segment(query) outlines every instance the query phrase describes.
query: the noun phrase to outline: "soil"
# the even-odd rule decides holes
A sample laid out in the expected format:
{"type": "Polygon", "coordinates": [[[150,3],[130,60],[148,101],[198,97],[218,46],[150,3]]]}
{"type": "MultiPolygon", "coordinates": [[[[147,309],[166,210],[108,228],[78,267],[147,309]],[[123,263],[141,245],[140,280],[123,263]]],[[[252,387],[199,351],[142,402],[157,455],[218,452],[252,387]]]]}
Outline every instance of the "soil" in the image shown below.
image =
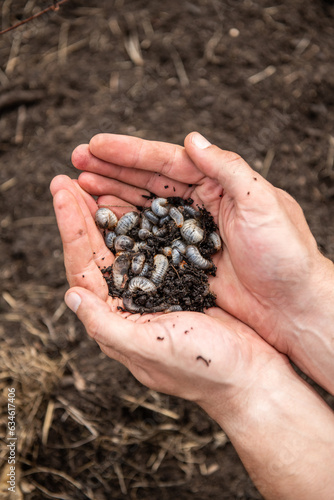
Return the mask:
{"type": "MultiPolygon", "coordinates": [[[[163,250],[173,244],[175,240],[182,241],[185,245],[190,244],[182,236],[180,229],[172,219],[165,221],[158,218],[161,234],[158,235],[148,231],[149,237],[144,240],[140,237],[141,219],[147,220],[144,213],[152,214],[149,206],[149,212],[144,211],[144,207],[137,207],[141,212],[135,224],[126,232],[126,244],[120,245],[123,251],[119,251],[117,244],[109,246],[116,259],[112,266],[102,268],[101,271],[108,285],[109,293],[112,297],[123,298],[123,310],[133,313],[164,312],[175,310],[203,312],[207,309],[216,305],[215,296],[210,290],[208,282],[208,274],[215,276],[216,269],[210,256],[217,252],[210,240],[209,235],[218,229],[211,214],[203,207],[192,207],[193,200],[189,199],[191,203],[178,197],[170,197],[164,201],[176,209],[188,207],[194,210],[196,217],[195,222],[203,231],[202,240],[195,245],[201,256],[206,258],[207,265],[212,267],[203,269],[193,263],[186,255],[182,255],[180,262],[175,263],[170,256],[163,256],[167,263],[166,271],[164,272],[159,264],[159,279],[155,283],[156,287],[153,292],[148,292],[140,288],[133,293],[128,289],[132,279],[144,276],[145,284],[154,285],[150,280],[152,273],[156,272],[155,256],[164,254],[163,250]],[[144,261],[137,271],[133,271],[131,262],[138,256],[142,256],[144,261]],[[144,245],[144,248],[140,251],[133,250],[136,243],[144,245]],[[115,284],[115,273],[121,279],[120,283],[115,284]],[[147,271],[143,273],[144,262],[148,267],[147,271]]],[[[101,225],[98,220],[96,225],[100,226],[105,238],[111,235],[116,238],[117,225],[115,229],[116,233],[105,230],[105,222],[101,225]]],[[[185,212],[182,216],[185,224],[188,219],[194,220],[191,215],[185,212]]],[[[124,217],[132,216],[132,211],[124,217]]]]}
{"type": "MultiPolygon", "coordinates": [[[[18,495],[9,497],[6,484],[6,448],[0,452],[5,464],[0,471],[1,498],[98,500],[124,498],[137,499],[261,499],[223,431],[193,404],[150,391],[136,382],[126,369],[100,352],[62,300],[67,287],[61,246],[48,186],[55,174],[78,175],[70,162],[71,150],[100,132],[120,133],[181,144],[189,131],[197,130],[218,146],[235,151],[273,184],[287,191],[299,201],[322,253],[334,259],[333,209],[334,205],[334,70],[334,4],[328,0],[283,0],[277,5],[268,0],[171,0],[165,4],[152,0],[117,0],[99,1],[69,0],[59,7],[0,37],[0,178],[1,242],[0,261],[2,281],[0,339],[1,436],[5,436],[7,408],[5,398],[8,386],[16,388],[17,464],[18,495]]],[[[19,0],[2,4],[2,24],[4,28],[28,17],[53,2],[19,0]]],[[[326,401],[334,407],[333,398],[317,388],[326,401]]]]}

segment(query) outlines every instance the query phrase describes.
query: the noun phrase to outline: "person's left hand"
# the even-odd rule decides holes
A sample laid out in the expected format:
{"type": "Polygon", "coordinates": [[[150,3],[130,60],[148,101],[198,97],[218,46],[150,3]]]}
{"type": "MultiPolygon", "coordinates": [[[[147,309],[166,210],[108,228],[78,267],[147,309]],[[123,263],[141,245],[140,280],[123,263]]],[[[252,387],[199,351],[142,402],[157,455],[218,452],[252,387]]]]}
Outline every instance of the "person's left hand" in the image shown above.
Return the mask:
{"type": "MultiPolygon", "coordinates": [[[[224,405],[224,412],[228,411],[229,403],[234,407],[236,401],[240,401],[249,387],[253,387],[268,368],[280,369],[289,364],[286,357],[270,346],[251,329],[218,307],[207,310],[205,314],[193,312],[176,312],[165,314],[132,314],[116,309],[123,303],[118,299],[114,299],[108,295],[108,287],[99,268],[111,266],[114,256],[105,245],[100,229],[96,227],[93,216],[98,207],[95,200],[79,187],[78,183],[65,176],[58,176],[52,181],[51,190],[54,197],[54,207],[63,244],[66,273],[71,288],[66,295],[66,302],[83,323],[88,333],[99,345],[103,352],[124,364],[141,383],[155,390],[195,401],[213,414],[216,404],[224,405]]],[[[128,203],[114,197],[114,205],[126,207],[116,209],[117,215],[130,210],[128,203]]]]}

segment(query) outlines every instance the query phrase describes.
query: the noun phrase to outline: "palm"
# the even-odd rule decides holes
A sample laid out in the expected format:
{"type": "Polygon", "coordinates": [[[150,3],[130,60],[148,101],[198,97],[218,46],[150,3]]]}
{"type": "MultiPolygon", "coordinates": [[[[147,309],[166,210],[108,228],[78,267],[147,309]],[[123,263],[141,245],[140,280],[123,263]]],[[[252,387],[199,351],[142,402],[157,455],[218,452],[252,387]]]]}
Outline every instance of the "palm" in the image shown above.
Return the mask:
{"type": "Polygon", "coordinates": [[[221,378],[222,366],[227,386],[239,373],[238,386],[248,383],[243,379],[249,371],[255,358],[264,359],[268,362],[272,359],[280,356],[248,327],[217,307],[208,310],[206,314],[191,312],[178,312],[167,314],[134,315],[118,310],[121,301],[109,297],[107,285],[101,274],[99,267],[112,264],[113,256],[106,247],[102,236],[96,226],[92,215],[96,209],[96,202],[75,183],[65,176],[59,176],[52,181],[51,190],[55,198],[55,210],[64,248],[64,254],[67,277],[71,287],[77,286],[90,290],[99,301],[100,311],[96,309],[96,304],[91,308],[96,311],[97,323],[101,326],[90,331],[91,326],[89,322],[85,325],[91,336],[95,339],[106,354],[126,365],[136,378],[147,386],[160,391],[201,402],[201,394],[205,394],[212,390],[212,383],[221,378]]]}
{"type": "Polygon", "coordinates": [[[217,276],[210,279],[211,288],[217,294],[217,305],[255,328],[267,339],[275,327],[278,312],[289,304],[289,292],[302,275],[303,252],[298,229],[306,224],[300,213],[292,230],[290,221],[282,220],[282,211],[277,200],[278,192],[287,215],[291,201],[286,195],[276,190],[247,166],[236,156],[228,153],[224,162],[232,173],[229,188],[224,190],[217,170],[208,171],[206,175],[198,169],[182,147],[170,144],[150,142],[131,137],[101,134],[93,138],[89,146],[81,146],[74,151],[73,162],[76,167],[86,171],[79,176],[79,183],[87,192],[99,196],[98,203],[103,204],[118,205],[122,203],[117,195],[122,192],[123,203],[143,206],[144,196],[151,192],[159,196],[179,196],[185,198],[192,197],[195,204],[204,204],[214,217],[224,241],[224,251],[214,256],[214,261],[217,267],[217,276]],[[240,184],[233,179],[233,172],[246,168],[246,175],[240,184]],[[266,313],[270,308],[273,312],[268,318],[266,313]],[[292,237],[293,245],[286,245],[292,237]]]}

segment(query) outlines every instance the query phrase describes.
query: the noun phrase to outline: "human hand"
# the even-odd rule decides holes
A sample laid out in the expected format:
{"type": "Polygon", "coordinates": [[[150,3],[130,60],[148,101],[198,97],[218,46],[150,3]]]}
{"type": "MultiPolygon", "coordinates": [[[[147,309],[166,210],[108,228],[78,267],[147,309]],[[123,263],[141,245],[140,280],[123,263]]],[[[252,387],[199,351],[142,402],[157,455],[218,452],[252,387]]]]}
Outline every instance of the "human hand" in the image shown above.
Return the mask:
{"type": "MultiPolygon", "coordinates": [[[[95,200],[80,188],[77,182],[65,176],[58,176],[52,181],[51,190],[54,197],[54,206],[64,249],[64,257],[68,281],[71,287],[65,298],[68,305],[81,319],[88,333],[100,346],[103,352],[127,366],[138,380],[153,389],[197,402],[220,424],[227,433],[259,490],[269,499],[288,498],[312,498],[327,498],[333,486],[332,474],[328,467],[332,456],[334,423],[331,411],[309,386],[296,375],[285,356],[279,353],[248,327],[218,307],[207,310],[206,314],[191,312],[158,313],[141,316],[118,311],[119,300],[109,297],[107,286],[99,268],[112,264],[113,258],[95,224],[93,216],[97,208],[95,200]]],[[[114,205],[124,205],[124,200],[114,197],[114,205]]]]}
{"type": "MultiPolygon", "coordinates": [[[[259,373],[272,364],[279,366],[288,364],[286,358],[277,352],[248,327],[219,308],[212,308],[205,314],[190,312],[159,314],[134,315],[117,310],[122,301],[108,296],[108,288],[99,268],[112,264],[114,256],[106,247],[102,236],[95,224],[93,216],[98,207],[94,199],[82,190],[77,183],[64,176],[58,176],[52,181],[51,190],[54,197],[54,207],[63,244],[66,273],[71,288],[67,295],[67,303],[75,311],[90,335],[107,355],[123,363],[140,382],[153,389],[195,401],[208,409],[217,404],[217,393],[223,394],[227,412],[228,406],[227,401],[239,398],[249,386],[255,383],[259,373]]],[[[125,205],[124,200],[114,198],[115,205],[125,205]]],[[[120,216],[120,207],[114,211],[120,216]]]]}
{"type": "Polygon", "coordinates": [[[73,163],[77,168],[88,171],[79,176],[79,184],[90,193],[100,196],[99,203],[104,204],[111,200],[106,194],[112,197],[121,190],[124,199],[138,205],[144,205],[142,195],[151,191],[160,196],[171,196],[192,197],[195,203],[202,204],[210,211],[219,227],[225,245],[223,252],[213,258],[217,268],[217,277],[211,280],[211,287],[217,296],[217,305],[242,320],[253,328],[268,342],[282,352],[287,353],[298,366],[329,390],[333,390],[333,347],[328,349],[328,336],[324,335],[322,340],[315,334],[315,329],[326,330],[328,323],[322,309],[325,303],[329,315],[334,277],[332,264],[320,254],[300,207],[288,194],[274,187],[253,170],[237,155],[212,146],[195,132],[185,139],[185,148],[169,144],[145,141],[132,137],[103,134],[94,137],[88,146],[79,146],[73,153],[73,163]],[[195,138],[202,140],[200,147],[196,146],[195,138]]]}

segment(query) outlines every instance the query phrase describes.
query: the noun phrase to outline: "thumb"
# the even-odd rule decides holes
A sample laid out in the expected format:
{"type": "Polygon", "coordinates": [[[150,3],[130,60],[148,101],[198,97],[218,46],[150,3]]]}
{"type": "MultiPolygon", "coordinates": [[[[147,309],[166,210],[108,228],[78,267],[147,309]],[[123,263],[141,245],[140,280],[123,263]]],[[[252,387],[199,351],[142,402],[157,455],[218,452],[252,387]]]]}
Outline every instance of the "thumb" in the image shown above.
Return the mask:
{"type": "Polygon", "coordinates": [[[211,144],[209,141],[197,132],[191,132],[185,139],[185,148],[187,153],[199,170],[200,170],[207,176],[218,181],[221,185],[226,193],[233,198],[242,198],[249,193],[250,189],[256,185],[259,185],[266,181],[255,171],[237,154],[233,152],[222,150],[216,146],[211,144]]]}
{"type": "Polygon", "coordinates": [[[66,304],[78,317],[85,327],[87,332],[90,337],[100,344],[107,346],[122,354],[126,353],[133,338],[134,330],[134,323],[123,318],[118,314],[111,311],[108,304],[92,292],[86,289],[79,287],[73,287],[66,292],[64,300],[66,304]]]}

